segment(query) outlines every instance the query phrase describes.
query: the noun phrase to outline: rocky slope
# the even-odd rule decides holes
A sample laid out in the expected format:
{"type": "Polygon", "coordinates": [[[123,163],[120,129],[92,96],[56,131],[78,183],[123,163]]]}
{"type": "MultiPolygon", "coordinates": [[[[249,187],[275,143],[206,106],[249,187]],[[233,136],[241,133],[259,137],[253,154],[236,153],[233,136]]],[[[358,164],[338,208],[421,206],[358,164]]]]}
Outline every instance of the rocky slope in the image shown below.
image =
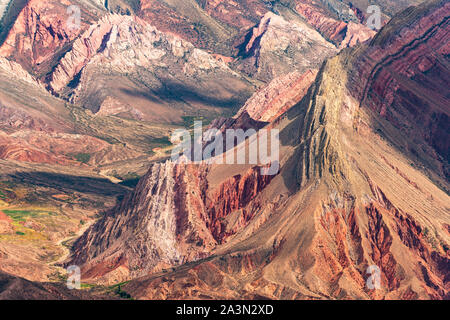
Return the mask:
{"type": "Polygon", "coordinates": [[[314,69],[312,70],[308,70],[303,73],[296,71],[278,77],[271,81],[268,85],[257,92],[251,97],[239,111],[235,117],[238,118],[245,112],[254,120],[258,121],[271,123],[287,111],[302,99],[306,95],[308,90],[314,81],[318,70],[314,69]]]}
{"type": "Polygon", "coordinates": [[[386,21],[396,13],[410,5],[419,4],[421,0],[389,1],[339,1],[335,0],[305,1],[290,0],[272,1],[253,0],[239,1],[194,0],[184,1],[173,0],[169,1],[146,0],[141,2],[141,6],[138,15],[164,32],[172,32],[189,41],[197,47],[205,49],[228,56],[237,54],[232,45],[242,43],[242,37],[257,24],[269,12],[283,16],[286,20],[299,22],[298,16],[305,20],[330,40],[343,47],[366,40],[374,34],[364,27],[367,17],[367,9],[369,5],[379,5],[383,15],[383,21],[386,21]],[[162,14],[166,19],[158,19],[162,14]]]}
{"type": "Polygon", "coordinates": [[[449,180],[449,118],[448,101],[449,91],[446,84],[449,80],[448,68],[446,59],[450,49],[448,42],[450,36],[448,30],[449,26],[448,15],[449,4],[445,2],[440,9],[429,15],[413,9],[407,10],[397,17],[396,21],[391,21],[373,41],[371,46],[364,50],[364,55],[359,59],[352,61],[354,70],[348,86],[355,98],[374,112],[387,119],[392,126],[400,128],[405,138],[402,142],[398,143],[398,137],[392,135],[386,127],[385,137],[400,148],[410,155],[412,159],[417,160],[434,169],[440,176],[445,176],[449,180]],[[417,23],[408,28],[404,27],[405,21],[415,20],[417,23]],[[357,76],[367,80],[362,86],[357,76]],[[395,35],[394,30],[400,33],[395,35]]]}
{"type": "Polygon", "coordinates": [[[84,265],[83,270],[86,279],[96,279],[101,282],[110,283],[159,271],[166,268],[207,257],[215,246],[223,242],[248,224],[257,207],[248,205],[271,180],[271,176],[262,176],[258,166],[226,179],[214,188],[209,190],[206,178],[210,169],[206,166],[179,165],[169,162],[162,164],[155,164],[141,180],[134,193],[127,196],[121,204],[111,211],[97,224],[86,232],[75,244],[75,257],[72,262],[78,265],[84,265]],[[141,257],[153,257],[149,259],[141,257]]]}
{"type": "Polygon", "coordinates": [[[225,151],[235,147],[238,141],[228,146],[226,135],[227,130],[242,130],[248,133],[250,129],[255,132],[265,127],[272,127],[281,116],[306,96],[308,90],[314,81],[317,74],[317,70],[308,70],[302,74],[296,71],[287,74],[274,79],[268,84],[256,92],[237,113],[233,118],[228,118],[220,117],[212,121],[205,132],[203,138],[203,151],[214,137],[208,135],[208,130],[217,130],[222,134],[223,138],[222,144],[225,151]]]}
{"type": "Polygon", "coordinates": [[[410,6],[415,6],[420,4],[426,1],[421,0],[383,0],[379,1],[357,0],[351,1],[344,1],[347,3],[354,9],[352,10],[357,10],[363,14],[365,13],[368,6],[372,4],[378,5],[381,9],[382,12],[385,17],[391,17],[410,6]]]}
{"type": "MultiPolygon", "coordinates": [[[[224,55],[230,56],[233,50],[230,44],[239,29],[221,22],[221,17],[215,17],[206,11],[209,9],[203,8],[203,3],[193,0],[182,1],[180,0],[170,1],[148,0],[142,0],[138,16],[153,25],[159,30],[166,33],[174,34],[191,43],[198,48],[224,55]]],[[[238,19],[245,20],[243,11],[239,11],[234,15],[238,19]]],[[[250,28],[257,20],[253,22],[245,21],[250,28]]]]}
{"type": "Polygon", "coordinates": [[[371,30],[359,21],[357,15],[350,8],[345,6],[342,2],[332,1],[329,2],[339,3],[339,8],[331,7],[334,15],[329,13],[330,7],[323,4],[321,5],[314,1],[295,1],[295,10],[311,25],[329,40],[341,48],[352,46],[358,43],[361,43],[369,39],[374,35],[374,31],[371,30]]]}
{"type": "MultiPolygon", "coordinates": [[[[364,27],[368,2],[364,0],[350,2],[333,0],[311,1],[286,0],[273,2],[258,0],[238,1],[152,0],[111,0],[106,2],[99,0],[41,1],[11,0],[0,24],[0,55],[13,59],[18,62],[28,71],[32,72],[40,78],[45,78],[62,56],[72,47],[73,41],[100,18],[109,12],[127,15],[136,14],[162,32],[174,34],[194,44],[195,47],[226,56],[235,56],[237,52],[235,46],[240,44],[246,33],[259,23],[266,13],[273,12],[283,16],[286,20],[299,22],[298,16],[306,21],[329,40],[342,47],[366,40],[374,35],[364,27]],[[70,19],[67,8],[72,5],[79,6],[81,21],[80,28],[73,28],[67,23],[70,19]]],[[[417,4],[421,0],[387,1],[371,1],[381,7],[385,20],[408,5],[417,4]]]]}
{"type": "Polygon", "coordinates": [[[93,295],[85,291],[75,290],[70,290],[65,286],[61,284],[49,283],[41,283],[33,282],[1,272],[0,273],[0,299],[3,300],[89,300],[117,299],[112,295],[102,294],[93,295]]]}
{"type": "Polygon", "coordinates": [[[226,166],[217,164],[185,167],[169,163],[154,166],[140,182],[134,193],[86,233],[75,245],[75,254],[71,262],[82,264],[86,279],[121,280],[143,275],[123,288],[134,297],[146,299],[170,298],[377,299],[448,299],[449,256],[448,209],[448,182],[442,169],[448,159],[441,155],[446,146],[432,144],[432,137],[439,135],[446,142],[445,132],[437,131],[442,116],[429,117],[430,112],[448,114],[448,88],[439,83],[437,74],[448,74],[448,2],[435,0],[405,12],[396,18],[369,44],[359,45],[329,60],[321,69],[307,96],[273,125],[281,131],[281,172],[269,179],[257,175],[259,171],[249,166],[226,166]],[[365,285],[373,268],[380,269],[380,287],[375,290],[365,285]],[[426,119],[413,136],[407,127],[416,123],[405,112],[406,107],[415,111],[416,119],[426,119]],[[427,99],[427,108],[422,105],[429,82],[438,85],[440,94],[427,99]],[[403,147],[412,140],[426,150],[437,150],[426,154],[403,147]],[[399,85],[380,87],[378,77],[395,79],[399,85]],[[146,272],[162,270],[160,273],[145,276],[146,272]],[[417,93],[414,100],[404,91],[417,93]],[[421,86],[415,79],[424,79],[421,86]],[[181,176],[183,183],[175,183],[181,176]],[[405,67],[404,60],[412,63],[405,67]]]}
{"type": "MultiPolygon", "coordinates": [[[[262,191],[272,178],[261,176],[258,167],[245,166],[237,169],[234,176],[221,175],[220,181],[211,186],[205,180],[212,168],[208,166],[182,166],[167,162],[163,164],[155,164],[141,181],[135,194],[126,199],[122,205],[109,212],[105,220],[87,233],[79,240],[82,244],[76,251],[77,256],[75,263],[79,264],[89,261],[85,268],[86,277],[98,278],[108,283],[157,271],[165,267],[199,259],[208,256],[214,246],[223,242],[229,237],[243,229],[259,206],[254,203],[248,206],[261,190],[262,191]],[[146,233],[136,238],[133,230],[146,226],[146,233]],[[136,257],[140,255],[150,255],[155,257],[149,261],[142,261],[136,257]],[[110,234],[106,238],[97,236],[100,230],[109,230],[110,234]],[[124,210],[131,210],[124,219],[119,218],[124,210]],[[155,239],[154,234],[165,234],[165,239],[155,239]],[[100,249],[92,243],[102,242],[100,249]],[[123,246],[124,242],[130,245],[123,246]]],[[[224,133],[228,129],[258,129],[277,119],[305,96],[318,71],[309,70],[303,74],[296,72],[277,78],[250,98],[234,118],[220,118],[212,122],[209,127],[219,130],[224,133]]]]}
{"type": "Polygon", "coordinates": [[[7,57],[14,60],[19,63],[28,71],[33,73],[39,77],[44,77],[53,68],[55,64],[60,58],[70,47],[73,40],[91,23],[102,14],[102,8],[94,1],[66,1],[62,3],[59,1],[42,1],[35,0],[27,2],[13,23],[4,42],[2,42],[0,49],[0,56],[7,57]],[[80,10],[80,28],[72,27],[70,23],[70,15],[67,8],[75,4],[80,10]]]}
{"type": "Polygon", "coordinates": [[[266,82],[274,78],[296,70],[301,73],[305,72],[307,69],[318,68],[325,59],[335,54],[338,51],[318,33],[307,25],[303,23],[288,22],[280,16],[270,12],[262,18],[260,22],[248,35],[248,40],[241,45],[241,50],[240,54],[242,58],[237,64],[238,69],[253,77],[266,82]]]}
{"type": "Polygon", "coordinates": [[[98,134],[93,133],[94,121],[90,121],[91,129],[86,133],[79,129],[83,124],[73,118],[73,110],[68,109],[64,102],[50,95],[41,83],[29,74],[17,63],[0,58],[0,76],[3,80],[0,84],[0,159],[40,163],[59,164],[71,166],[80,166],[75,157],[80,154],[90,154],[94,160],[96,154],[102,154],[104,159],[97,162],[107,163],[116,160],[122,160],[140,156],[139,152],[123,145],[113,146],[104,139],[100,139],[98,134]],[[27,92],[30,94],[25,96],[22,92],[27,92]]]}
{"type": "MultiPolygon", "coordinates": [[[[14,78],[47,89],[53,94],[96,113],[95,117],[67,106],[60,99],[42,104],[32,97],[47,96],[39,90],[23,100],[19,109],[11,100],[12,95],[16,99],[23,87],[6,80],[2,90],[13,88],[14,95],[7,93],[9,102],[3,99],[2,112],[6,130],[33,130],[93,136],[109,142],[87,139],[95,145],[72,153],[69,146],[56,154],[48,148],[49,144],[31,145],[43,141],[43,133],[22,133],[3,137],[2,154],[4,159],[9,159],[73,165],[74,158],[67,154],[90,154],[91,164],[106,164],[127,159],[140,157],[154,148],[153,138],[167,135],[169,128],[162,130],[147,122],[182,124],[186,118],[201,117],[211,120],[219,116],[231,116],[253,92],[254,85],[228,67],[236,66],[265,81],[292,69],[302,73],[312,67],[318,67],[323,59],[337,50],[302,22],[296,21],[292,28],[282,17],[267,12],[276,8],[259,1],[236,3],[216,2],[173,2],[169,7],[182,17],[164,28],[164,23],[171,19],[160,19],[162,12],[157,10],[158,5],[167,8],[168,3],[161,1],[141,1],[140,6],[134,1],[110,1],[105,9],[103,1],[74,0],[65,2],[15,1],[6,15],[12,21],[8,28],[7,37],[0,47],[1,62],[5,77],[12,73],[14,78]],[[216,54],[209,54],[176,37],[172,33],[193,41],[198,46],[213,50],[179,31],[183,21],[201,30],[208,43],[217,43],[227,34],[226,48],[234,50],[232,43],[237,37],[247,34],[252,35],[246,44],[246,58],[234,64],[234,58],[216,54]],[[69,28],[67,8],[71,5],[79,6],[81,15],[80,29],[69,28]],[[308,46],[328,48],[324,54],[314,56],[308,46]],[[285,39],[281,47],[271,45],[277,41],[276,37],[285,39]],[[39,105],[39,115],[36,108],[22,108],[30,103],[39,105]],[[127,15],[127,9],[148,21],[127,15]],[[142,135],[145,131],[152,132],[150,141],[142,135]],[[122,16],[107,14],[108,10],[126,14],[122,16]],[[249,32],[247,31],[263,17],[261,24],[249,32]],[[138,132],[131,132],[136,125],[135,121],[140,122],[138,132]],[[125,125],[127,129],[120,132],[113,129],[125,125]],[[51,112],[44,111],[50,105],[59,106],[50,108],[51,112]],[[153,17],[146,16],[151,10],[153,17]],[[161,33],[154,25],[165,31],[161,33]],[[301,39],[306,34],[307,41],[301,39]],[[287,53],[281,50],[286,46],[287,53]]],[[[74,136],[68,140],[67,134],[58,145],[71,145],[79,139],[74,136]]]]}
{"type": "MultiPolygon", "coordinates": [[[[79,230],[82,224],[113,204],[127,189],[113,183],[145,173],[149,162],[168,157],[166,137],[183,122],[188,127],[192,119],[214,119],[211,126],[220,129],[276,128],[281,130],[281,170],[277,176],[262,176],[260,165],[185,165],[168,162],[152,165],[133,193],[124,198],[77,241],[71,261],[82,266],[85,281],[107,283],[133,279],[124,290],[142,299],[166,298],[383,299],[448,298],[449,243],[448,62],[448,2],[434,0],[418,8],[409,9],[387,24],[387,19],[399,9],[422,1],[370,1],[382,7],[384,29],[369,43],[375,33],[364,26],[368,1],[321,1],[110,0],[29,1],[13,0],[0,21],[0,209],[0,254],[0,268],[31,279],[47,281],[56,267],[50,264],[63,248],[55,242],[79,230]],[[72,4],[81,7],[81,28],[69,28],[67,8],[72,4]],[[381,289],[371,291],[365,284],[374,265],[381,270],[381,289]],[[341,54],[321,66],[323,60],[342,50],[341,54]],[[31,216],[17,220],[17,212],[31,216]],[[225,118],[241,107],[235,118],[225,118]],[[258,86],[262,87],[244,104],[258,86]]],[[[84,298],[53,285],[32,283],[1,274],[0,297],[84,298]]],[[[242,150],[247,142],[227,152],[242,150]]]]}
{"type": "Polygon", "coordinates": [[[180,122],[183,114],[195,114],[202,111],[204,115],[215,113],[224,113],[223,109],[233,109],[242,104],[253,91],[253,87],[246,79],[234,72],[224,63],[180,38],[162,33],[139,18],[119,15],[108,15],[87,30],[74,44],[72,50],[64,56],[52,74],[49,88],[55,93],[70,97],[70,101],[96,112],[111,114],[118,114],[133,119],[166,122],[180,122]]]}

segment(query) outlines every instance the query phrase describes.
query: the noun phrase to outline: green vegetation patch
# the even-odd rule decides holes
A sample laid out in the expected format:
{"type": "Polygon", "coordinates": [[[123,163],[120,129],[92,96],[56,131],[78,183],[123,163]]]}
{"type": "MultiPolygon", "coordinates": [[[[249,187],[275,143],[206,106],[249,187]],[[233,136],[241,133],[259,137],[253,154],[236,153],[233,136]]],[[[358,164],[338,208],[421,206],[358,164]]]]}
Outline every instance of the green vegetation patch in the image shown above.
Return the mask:
{"type": "Polygon", "coordinates": [[[118,284],[111,287],[111,289],[113,289],[115,294],[116,294],[122,298],[124,299],[128,299],[132,300],[133,299],[131,295],[130,294],[126,292],[121,289],[121,285],[122,286],[129,282],[124,282],[119,284],[118,284]]]}
{"type": "Polygon", "coordinates": [[[80,285],[81,289],[91,289],[96,287],[96,285],[95,284],[81,283],[80,285]]]}
{"type": "Polygon", "coordinates": [[[87,153],[79,153],[75,154],[70,154],[71,158],[72,157],[79,162],[86,164],[90,161],[91,157],[91,155],[87,153]]]}
{"type": "Polygon", "coordinates": [[[39,214],[34,211],[22,210],[3,210],[3,212],[15,221],[17,222],[26,220],[26,217],[35,217],[39,214]]]}
{"type": "Polygon", "coordinates": [[[56,213],[52,212],[45,211],[39,210],[8,210],[4,209],[3,212],[16,222],[25,222],[28,217],[34,218],[39,216],[43,214],[52,215],[56,215],[56,213]]]}
{"type": "Polygon", "coordinates": [[[163,146],[171,146],[172,144],[169,138],[170,137],[163,137],[161,138],[154,138],[152,139],[152,143],[163,146]]]}

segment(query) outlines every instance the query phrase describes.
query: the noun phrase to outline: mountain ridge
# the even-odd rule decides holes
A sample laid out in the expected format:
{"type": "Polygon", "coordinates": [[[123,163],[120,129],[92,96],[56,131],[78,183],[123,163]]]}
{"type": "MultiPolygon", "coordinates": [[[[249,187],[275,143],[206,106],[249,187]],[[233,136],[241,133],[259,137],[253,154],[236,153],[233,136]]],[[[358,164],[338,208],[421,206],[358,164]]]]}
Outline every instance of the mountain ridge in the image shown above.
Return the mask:
{"type": "MultiPolygon", "coordinates": [[[[408,160],[409,153],[388,143],[368,121],[373,117],[382,123],[391,121],[382,112],[375,116],[369,102],[361,105],[358,92],[351,79],[360,64],[354,63],[355,68],[344,69],[356,58],[365,58],[364,48],[372,49],[366,45],[361,45],[328,60],[322,67],[307,95],[278,121],[275,127],[281,128],[282,149],[281,172],[243,207],[253,213],[245,226],[240,226],[240,231],[215,248],[209,258],[201,260],[160,273],[132,280],[125,289],[140,298],[166,298],[170,299],[204,297],[218,298],[255,297],[294,299],[299,298],[351,298],[355,299],[430,298],[448,298],[448,236],[444,227],[448,194],[440,190],[420,171],[410,166],[408,160]],[[365,288],[365,271],[371,264],[380,267],[382,289],[376,292],[365,288]],[[403,183],[402,194],[395,190],[403,183]],[[426,229],[433,229],[435,234],[424,233],[426,229]],[[403,199],[414,199],[414,203],[406,203],[403,199]],[[252,274],[249,280],[242,274],[252,274]]],[[[210,194],[219,189],[222,201],[234,199],[232,186],[220,187],[227,175],[218,173],[225,171],[245,172],[245,167],[236,166],[223,169],[213,164],[207,177],[210,194]]],[[[447,19],[439,1],[417,7],[413,10],[428,12],[422,19],[432,16],[439,20],[447,19]]],[[[81,250],[88,242],[90,248],[96,247],[94,237],[80,239],[75,246],[81,250]]],[[[401,38],[392,41],[386,49],[399,50],[401,38]]],[[[445,33],[436,33],[428,40],[438,44],[445,33]]],[[[420,32],[408,32],[409,39],[421,38],[420,32]]],[[[411,51],[422,57],[428,57],[430,51],[411,51]]],[[[238,219],[248,219],[244,210],[236,212],[238,219]]],[[[236,207],[224,216],[230,219],[236,207]]],[[[136,192],[147,182],[144,177],[136,192]]],[[[123,214],[119,206],[115,219],[123,214]]],[[[155,214],[144,209],[139,214],[155,214]]]]}
{"type": "Polygon", "coordinates": [[[449,299],[450,254],[449,189],[449,16],[449,0],[415,1],[306,1],[127,0],[70,0],[63,2],[29,0],[17,11],[6,10],[8,35],[0,47],[0,273],[2,298],[109,299],[123,292],[136,299],[443,299],[449,299]],[[175,143],[170,138],[175,129],[192,134],[195,120],[225,135],[229,129],[255,130],[255,134],[200,163],[175,163],[169,159],[175,143]],[[263,139],[265,132],[279,132],[279,159],[269,164],[221,164],[223,157],[241,153],[251,159],[250,141],[263,139]],[[71,293],[64,289],[65,266],[80,266],[84,291],[71,293]],[[382,7],[382,29],[377,33],[366,26],[369,3],[382,7]],[[81,7],[81,28],[69,31],[65,21],[69,4],[81,7]],[[265,175],[268,165],[280,167],[276,175],[265,175]],[[388,20],[399,8],[406,9],[388,20]],[[379,282],[368,283],[379,274],[379,282]]]}

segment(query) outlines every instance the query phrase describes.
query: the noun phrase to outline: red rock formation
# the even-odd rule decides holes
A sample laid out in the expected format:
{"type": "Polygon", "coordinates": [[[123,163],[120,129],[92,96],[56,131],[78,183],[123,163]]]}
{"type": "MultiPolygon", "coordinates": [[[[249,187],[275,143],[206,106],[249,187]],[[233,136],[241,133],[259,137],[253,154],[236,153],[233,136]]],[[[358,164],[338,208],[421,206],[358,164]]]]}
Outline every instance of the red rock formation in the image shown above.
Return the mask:
{"type": "MultiPolygon", "coordinates": [[[[7,216],[3,211],[0,211],[0,234],[8,234],[13,233],[14,229],[12,225],[12,219],[7,216]]],[[[1,260],[1,256],[0,254],[0,258],[1,260]]]]}
{"type": "Polygon", "coordinates": [[[204,39],[201,31],[194,28],[194,24],[175,8],[165,5],[159,1],[151,0],[142,0],[139,15],[143,19],[156,27],[160,31],[180,37],[194,44],[200,48],[208,48],[210,45],[206,39],[204,39]],[[163,15],[164,19],[159,18],[163,15]]]}
{"type": "Polygon", "coordinates": [[[362,237],[360,233],[357,217],[359,213],[358,209],[354,207],[354,199],[349,198],[340,203],[330,203],[325,206],[320,214],[320,224],[317,228],[317,234],[315,240],[316,249],[312,252],[317,260],[314,267],[314,272],[329,289],[333,296],[339,296],[346,293],[339,287],[339,282],[346,281],[351,282],[354,288],[363,288],[365,284],[365,277],[362,265],[364,265],[364,251],[361,241],[362,237]]]}
{"type": "Polygon", "coordinates": [[[0,69],[1,69],[5,72],[23,81],[25,81],[31,83],[35,85],[40,85],[37,79],[36,79],[32,76],[19,64],[15,62],[2,57],[0,57],[0,69]]]}
{"type": "Polygon", "coordinates": [[[50,87],[53,91],[58,92],[68,84],[75,76],[81,72],[83,68],[87,65],[92,57],[96,55],[99,51],[103,51],[107,41],[109,40],[114,24],[118,24],[129,18],[116,15],[113,16],[103,18],[97,25],[93,25],[78,39],[74,43],[71,51],[67,53],[61,61],[56,69],[52,74],[51,78],[50,87]]]}
{"type": "MultiPolygon", "coordinates": [[[[236,146],[235,143],[231,146],[227,146],[226,135],[226,131],[230,129],[237,130],[241,129],[245,132],[250,132],[247,130],[258,130],[272,123],[284,114],[304,97],[314,80],[317,74],[317,70],[307,70],[303,75],[295,71],[284,76],[281,76],[273,80],[267,85],[255,93],[238,112],[233,118],[217,118],[208,126],[208,130],[213,129],[220,131],[223,136],[223,141],[224,151],[236,146]]],[[[204,148],[210,141],[211,137],[204,136],[205,141],[204,148]]]]}
{"type": "Polygon", "coordinates": [[[296,1],[296,10],[315,28],[323,35],[341,48],[350,47],[358,43],[362,43],[372,38],[376,33],[364,25],[353,22],[345,22],[336,20],[330,17],[323,11],[312,5],[311,1],[303,2],[305,1],[296,1]]]}
{"type": "MultiPolygon", "coordinates": [[[[427,152],[423,153],[414,148],[411,152],[420,158],[427,158],[436,159],[440,156],[448,160],[450,146],[448,132],[449,125],[446,99],[448,90],[448,72],[442,57],[446,56],[450,53],[449,38],[449,23],[447,14],[450,4],[446,3],[429,15],[418,15],[412,25],[407,27],[402,27],[394,22],[389,23],[354,64],[354,76],[349,83],[349,88],[362,106],[366,106],[386,119],[416,141],[421,141],[427,152]],[[362,87],[360,79],[367,79],[362,87]]],[[[448,176],[450,171],[448,166],[444,165],[439,170],[448,176]]],[[[398,18],[403,19],[407,17],[408,11],[398,18]]]]}
{"type": "Polygon", "coordinates": [[[206,0],[199,1],[200,2],[205,11],[213,17],[220,21],[239,29],[247,29],[253,26],[262,16],[268,12],[268,7],[263,2],[258,0],[230,1],[206,0]]]}
{"type": "Polygon", "coordinates": [[[92,137],[80,135],[73,135],[61,133],[53,133],[26,131],[21,131],[8,135],[0,131],[0,159],[7,160],[13,160],[25,162],[45,163],[69,165],[79,165],[73,157],[77,154],[83,153],[94,154],[107,148],[108,144],[104,141],[92,137]]]}
{"type": "Polygon", "coordinates": [[[392,236],[390,233],[389,229],[383,220],[383,216],[377,208],[372,204],[366,209],[369,219],[369,223],[368,236],[370,239],[372,247],[372,259],[374,263],[382,268],[382,280],[387,286],[390,291],[398,289],[401,278],[398,277],[396,267],[397,267],[397,263],[390,250],[392,243],[392,236]]]}
{"type": "Polygon", "coordinates": [[[107,282],[158,271],[166,267],[200,259],[209,255],[214,246],[236,233],[247,225],[258,208],[254,206],[246,208],[274,177],[261,175],[260,167],[252,168],[246,172],[221,182],[216,191],[207,191],[207,178],[208,167],[193,165],[176,165],[167,161],[164,165],[156,164],[140,182],[133,194],[126,197],[123,202],[110,212],[77,241],[73,263],[83,264],[85,278],[95,277],[107,282]],[[235,220],[228,225],[225,221],[232,213],[235,220]],[[104,230],[104,236],[98,237],[98,230],[104,230]],[[138,236],[135,228],[142,229],[138,236]],[[127,240],[130,236],[135,239],[131,242],[127,240]],[[151,259],[142,259],[143,255],[151,259]],[[125,240],[127,245],[123,246],[125,240]]]}
{"type": "Polygon", "coordinates": [[[215,190],[209,190],[206,201],[206,225],[217,242],[220,243],[224,242],[226,238],[236,233],[247,225],[252,218],[257,208],[254,204],[249,210],[245,207],[269,184],[273,177],[268,175],[261,175],[261,171],[259,167],[254,167],[242,175],[238,175],[228,179],[220,184],[215,190]],[[236,213],[239,211],[237,216],[234,221],[225,221],[230,214],[236,213]]]}
{"type": "MultiPolygon", "coordinates": [[[[173,2],[170,6],[159,1],[146,0],[141,2],[141,9],[138,14],[144,19],[164,32],[171,32],[192,43],[197,47],[225,54],[230,54],[234,51],[229,48],[231,43],[242,44],[246,31],[252,28],[268,13],[275,12],[292,21],[292,15],[286,13],[286,3],[277,1],[273,2],[258,0],[233,1],[227,0],[218,1],[214,0],[186,1],[183,6],[173,2]],[[166,19],[159,19],[162,15],[166,19]]],[[[353,4],[347,1],[331,1],[325,0],[319,1],[304,0],[289,2],[289,9],[303,16],[309,24],[341,48],[365,41],[373,36],[374,32],[364,26],[367,8],[365,3],[353,4]]],[[[388,17],[410,5],[416,4],[421,1],[407,0],[400,3],[393,1],[373,1],[370,3],[382,7],[383,21],[388,17]]]]}
{"type": "Polygon", "coordinates": [[[92,21],[93,16],[99,13],[98,8],[89,6],[89,7],[76,1],[46,1],[32,0],[27,3],[17,18],[5,41],[0,48],[0,56],[8,57],[12,58],[23,66],[28,71],[32,71],[38,74],[41,72],[48,72],[55,61],[62,52],[66,51],[70,44],[80,33],[86,26],[86,21],[92,21]],[[80,28],[71,28],[67,23],[69,16],[66,9],[71,5],[78,5],[81,11],[82,20],[80,28]]]}
{"type": "Polygon", "coordinates": [[[248,113],[251,118],[257,121],[266,122],[272,122],[287,111],[302,99],[306,94],[317,74],[317,70],[307,70],[304,74],[295,71],[286,75],[278,77],[273,80],[266,86],[253,95],[240,110],[234,118],[239,118],[244,112],[248,113]]]}

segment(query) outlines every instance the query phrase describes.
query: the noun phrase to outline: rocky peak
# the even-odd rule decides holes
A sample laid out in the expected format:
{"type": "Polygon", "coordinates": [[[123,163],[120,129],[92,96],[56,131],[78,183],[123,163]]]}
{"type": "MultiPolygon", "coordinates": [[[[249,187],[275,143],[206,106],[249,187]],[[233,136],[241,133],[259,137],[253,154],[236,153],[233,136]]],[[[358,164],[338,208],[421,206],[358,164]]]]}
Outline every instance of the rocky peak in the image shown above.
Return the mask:
{"type": "Polygon", "coordinates": [[[12,58],[23,66],[27,71],[35,73],[40,77],[45,75],[53,67],[56,62],[55,60],[70,47],[71,42],[86,28],[88,22],[93,20],[95,16],[99,16],[101,11],[98,7],[90,5],[90,2],[78,1],[66,1],[62,3],[59,1],[47,1],[31,0],[23,7],[0,48],[0,56],[12,58]],[[67,8],[71,5],[76,5],[80,8],[81,14],[80,28],[73,28],[67,23],[69,19],[67,8]]]}
{"type": "Polygon", "coordinates": [[[293,71],[293,68],[302,73],[311,68],[318,68],[324,59],[332,55],[337,52],[336,48],[328,42],[317,32],[306,24],[299,22],[286,21],[284,18],[271,12],[267,12],[256,27],[251,30],[247,41],[241,45],[241,52],[242,60],[238,64],[238,68],[246,73],[264,81],[269,81],[274,78],[293,71]]]}
{"type": "Polygon", "coordinates": [[[129,195],[103,218],[86,232],[75,244],[75,252],[71,262],[82,266],[86,278],[101,278],[103,282],[120,281],[207,257],[218,244],[223,242],[248,224],[256,208],[249,205],[267,185],[271,178],[262,176],[259,167],[252,168],[219,183],[217,187],[208,191],[207,177],[210,167],[203,165],[190,165],[178,164],[169,161],[159,164],[154,164],[141,180],[133,193],[129,195]]]}

